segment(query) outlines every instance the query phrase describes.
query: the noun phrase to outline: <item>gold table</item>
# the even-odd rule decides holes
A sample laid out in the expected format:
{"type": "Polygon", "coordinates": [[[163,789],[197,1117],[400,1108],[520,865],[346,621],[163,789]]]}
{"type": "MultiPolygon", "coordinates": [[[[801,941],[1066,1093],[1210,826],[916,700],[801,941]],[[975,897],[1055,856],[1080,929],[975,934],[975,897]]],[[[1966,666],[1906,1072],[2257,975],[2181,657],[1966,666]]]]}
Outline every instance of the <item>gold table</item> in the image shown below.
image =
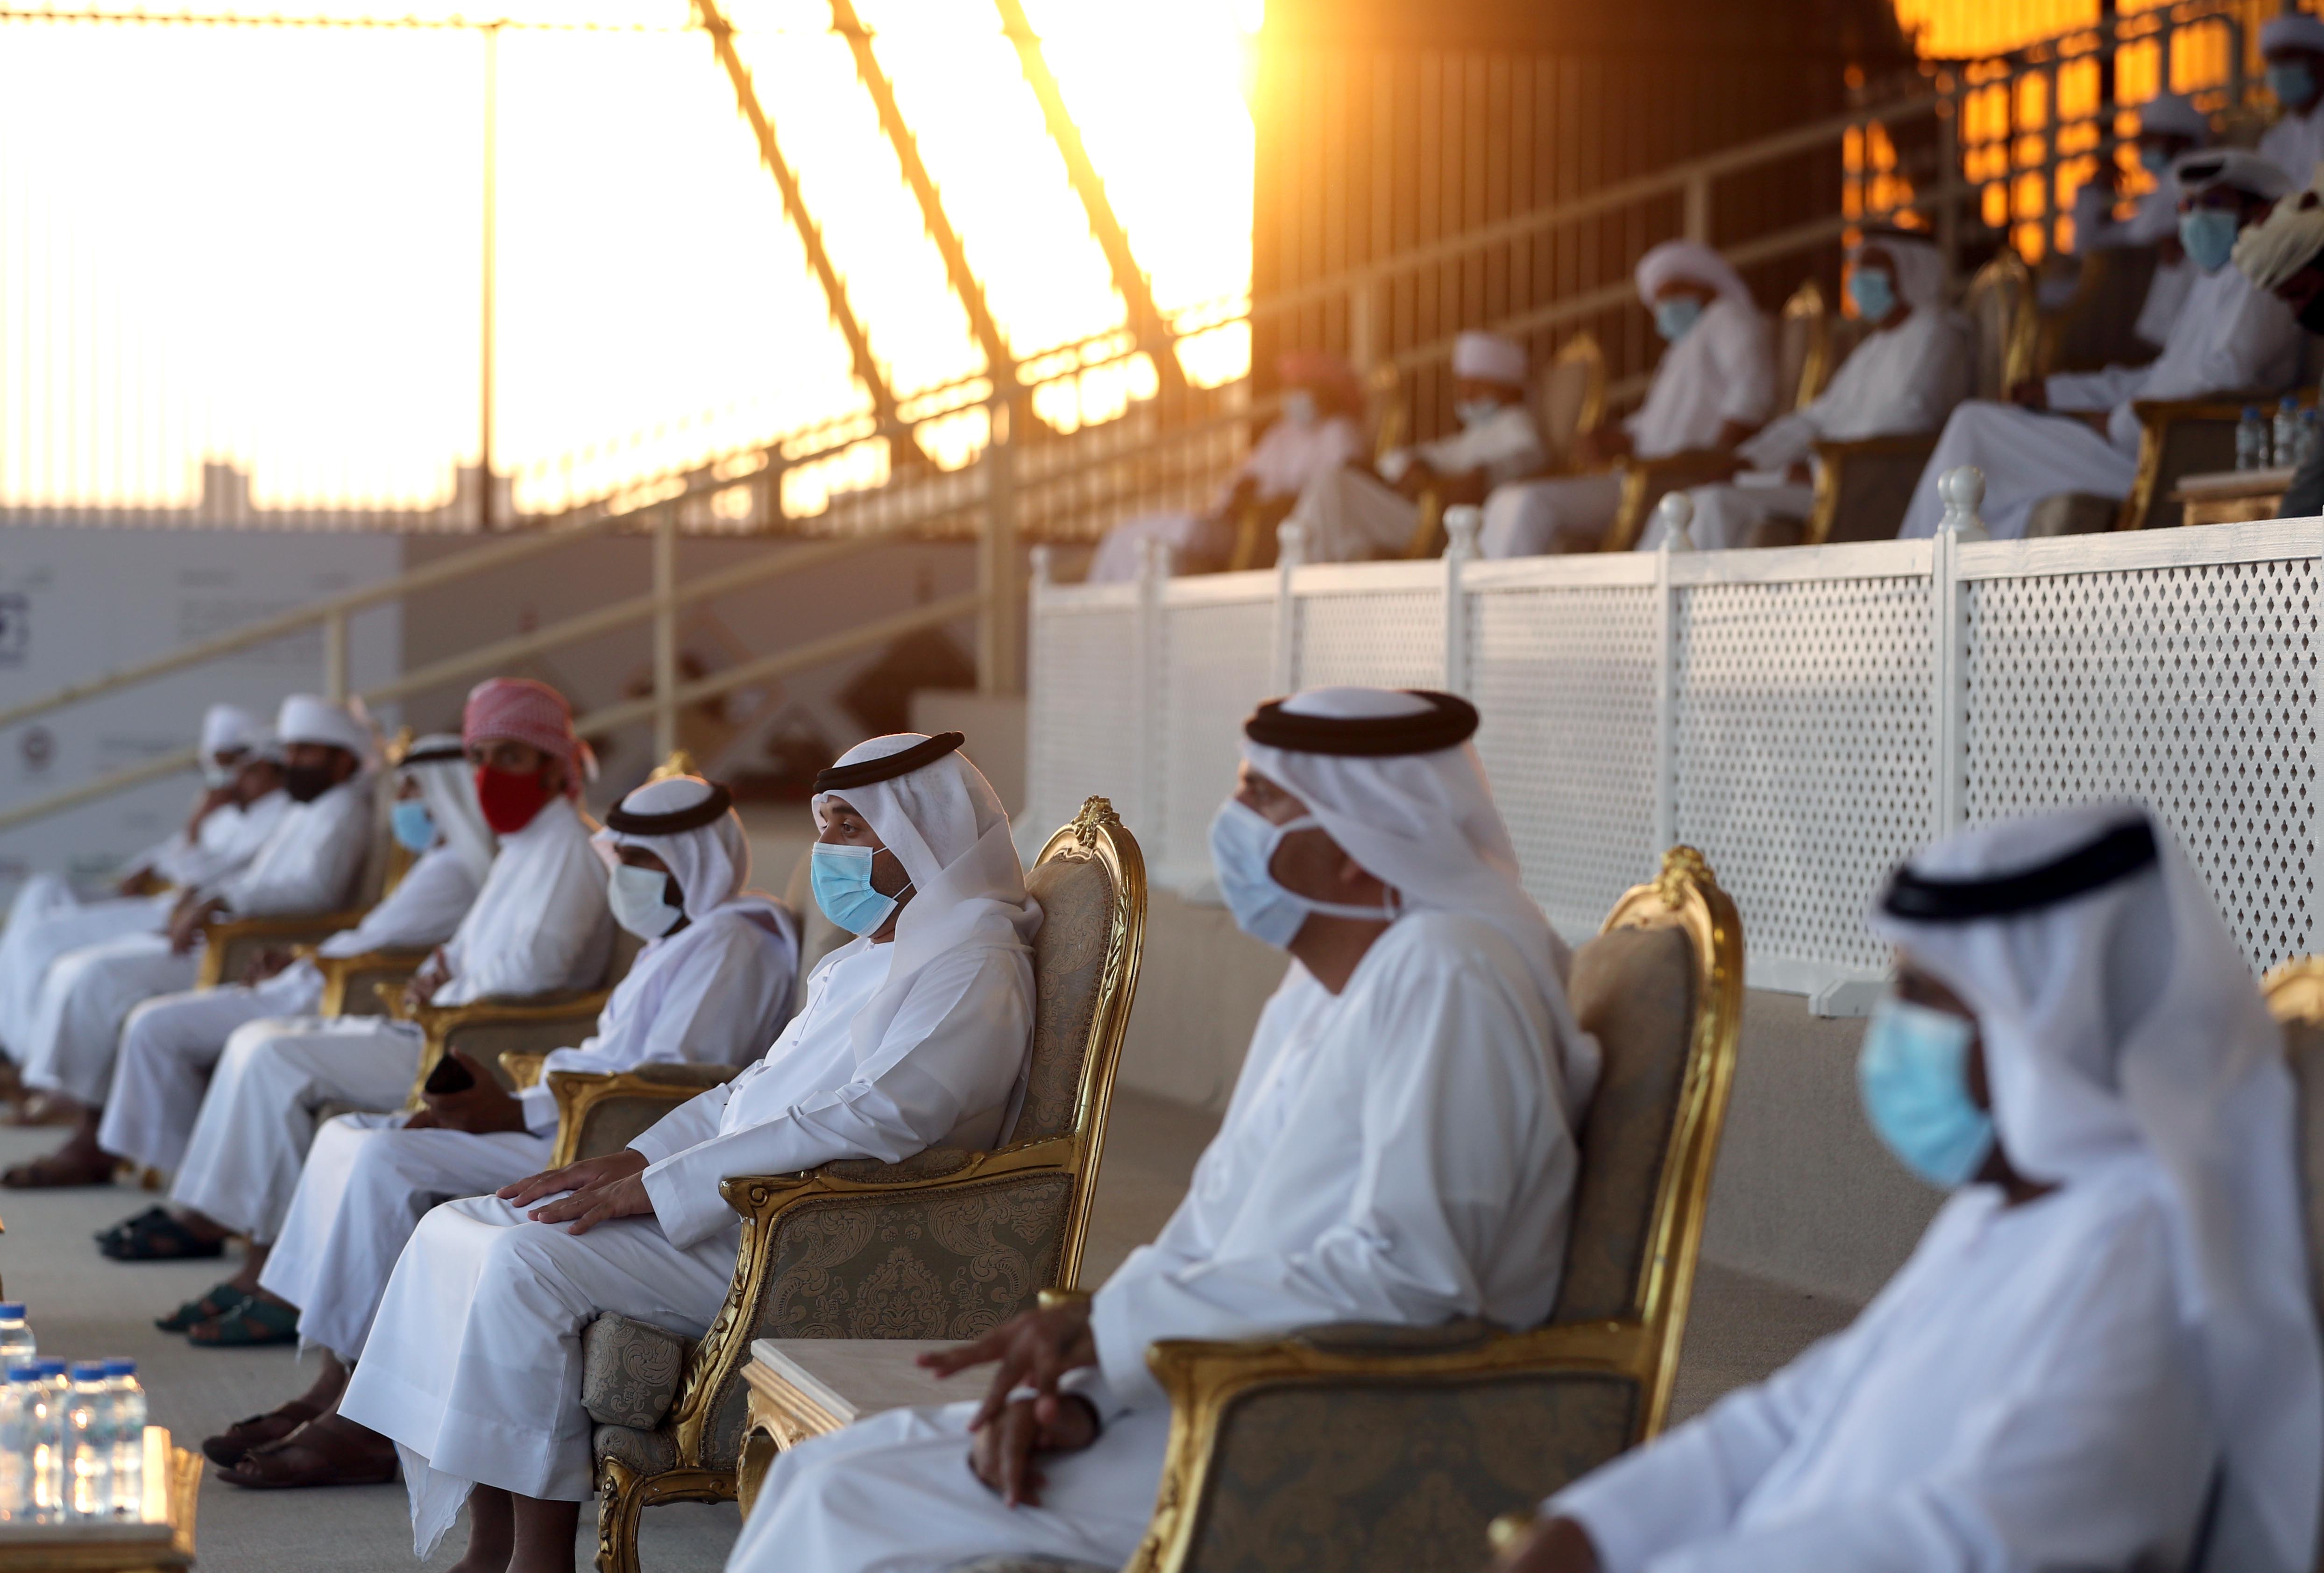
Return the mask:
{"type": "Polygon", "coordinates": [[[195,1522],[202,1468],[198,1455],[174,1446],[165,1427],[146,1428],[143,1514],[140,1520],[114,1522],[37,1524],[0,1523],[0,1573],[177,1573],[194,1565],[195,1522]]]}
{"type": "Polygon", "coordinates": [[[2189,526],[2271,520],[2281,517],[2282,501],[2295,472],[2284,466],[2245,471],[2232,471],[2185,475],[2180,481],[2172,499],[2183,506],[2182,523],[2189,526]]]}
{"type": "Polygon", "coordinates": [[[891,1409],[982,1397],[990,1372],[969,1372],[949,1382],[921,1370],[914,1362],[921,1352],[956,1347],[959,1340],[778,1338],[756,1340],[743,1375],[747,1389],[745,1433],[738,1470],[738,1501],[746,1517],[776,1452],[891,1409]]]}

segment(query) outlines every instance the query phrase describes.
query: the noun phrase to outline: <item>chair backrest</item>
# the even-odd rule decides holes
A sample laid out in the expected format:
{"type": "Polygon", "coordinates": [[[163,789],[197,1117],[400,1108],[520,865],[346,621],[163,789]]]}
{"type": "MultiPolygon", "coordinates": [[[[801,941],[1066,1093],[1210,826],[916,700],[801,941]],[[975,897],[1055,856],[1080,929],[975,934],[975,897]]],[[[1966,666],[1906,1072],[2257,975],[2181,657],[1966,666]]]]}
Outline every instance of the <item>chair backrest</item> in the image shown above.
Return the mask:
{"type": "Polygon", "coordinates": [[[1604,1058],[1599,1085],[1583,1122],[1568,1256],[1553,1323],[1620,1320],[1642,1331],[1640,1437],[1658,1430],[1674,1377],[1719,1137],[1725,1116],[1741,1017],[1744,958],[1740,918],[1697,851],[1682,845],[1669,850],[1655,881],[1632,888],[1618,900],[1598,937],[1582,946],[1573,959],[1569,994],[1579,1024],[1597,1037],[1604,1058]]]}
{"type": "Polygon", "coordinates": [[[2029,270],[2015,251],[2005,249],[1973,277],[1963,302],[1973,328],[1976,365],[1976,397],[1987,400],[2003,399],[2011,386],[2033,375],[2039,324],[2034,281],[2029,270]]]}
{"type": "Polygon", "coordinates": [[[2286,963],[2268,975],[2264,987],[2271,1010],[2284,1028],[2288,1064],[2297,1090],[2295,1129],[2313,1308],[2324,1323],[2324,956],[2308,956],[2286,963]]]}
{"type": "Polygon", "coordinates": [[[2153,244],[2098,250],[2081,259],[2076,290],[2063,308],[2042,322],[2041,369],[2045,372],[2089,371],[2115,364],[2139,364],[2153,359],[2157,347],[2140,339],[2135,329],[2159,262],[2160,247],[2153,244]]]}
{"type": "Polygon", "coordinates": [[[1028,888],[1043,908],[1044,921],[1035,942],[1036,1018],[1022,1101],[1010,1145],[1072,1136],[1081,1146],[1074,1155],[1075,1190],[1056,1282],[1075,1284],[1114,1078],[1132,1005],[1142,950],[1148,894],[1142,852],[1105,798],[1090,797],[1073,822],[1050,837],[1028,875],[1028,888]]]}
{"type": "Polygon", "coordinates": [[[1578,436],[1595,429],[1603,419],[1606,399],[1606,367],[1602,350],[1594,336],[1585,330],[1566,342],[1549,361],[1537,378],[1533,408],[1551,470],[1570,468],[1578,436]]]}
{"type": "Polygon", "coordinates": [[[1823,391],[1835,366],[1831,341],[1832,317],[1818,282],[1810,279],[1800,285],[1784,305],[1778,326],[1778,394],[1794,409],[1805,408],[1823,391]]]}

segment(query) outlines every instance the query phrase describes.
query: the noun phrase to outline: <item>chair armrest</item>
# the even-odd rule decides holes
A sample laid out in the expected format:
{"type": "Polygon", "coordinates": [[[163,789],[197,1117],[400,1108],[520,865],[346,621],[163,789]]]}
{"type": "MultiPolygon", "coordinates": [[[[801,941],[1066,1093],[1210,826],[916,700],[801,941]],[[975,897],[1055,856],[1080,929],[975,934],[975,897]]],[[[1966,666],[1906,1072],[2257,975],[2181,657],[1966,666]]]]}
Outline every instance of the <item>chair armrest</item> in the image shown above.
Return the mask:
{"type": "Polygon", "coordinates": [[[315,953],[307,957],[323,976],[324,987],[319,1011],[326,1016],[378,1013],[383,990],[394,991],[424,964],[431,951],[425,949],[390,948],[337,957],[315,953]]]}
{"type": "Polygon", "coordinates": [[[1893,538],[1901,526],[1914,490],[1936,446],[1937,432],[1884,435],[1855,439],[1817,441],[1813,446],[1817,461],[1813,507],[1802,538],[1804,544],[1893,538]]]}
{"type": "Polygon", "coordinates": [[[2178,400],[2133,400],[2132,408],[2141,425],[2140,448],[2133,486],[2115,521],[2116,529],[2144,529],[2155,519],[2155,511],[2183,474],[2198,470],[2230,468],[2234,454],[2234,429],[2248,405],[2272,406],[2280,395],[2255,393],[2178,400]]]}
{"type": "MultiPolygon", "coordinates": [[[[562,1071],[549,1074],[548,1084],[558,1108],[558,1132],[550,1168],[621,1150],[672,1108],[740,1073],[734,1067],[679,1063],[652,1063],[618,1073],[562,1071]]],[[[518,1053],[512,1050],[502,1056],[504,1068],[518,1053]]],[[[535,1081],[539,1075],[539,1062],[532,1066],[535,1081]]]]}
{"type": "Polygon", "coordinates": [[[502,1077],[512,1090],[519,1091],[529,1090],[540,1082],[546,1059],[552,1051],[512,1049],[503,1051],[496,1058],[502,1077]]]}
{"type": "Polygon", "coordinates": [[[456,1045],[501,1074],[500,1055],[511,1049],[560,1048],[579,1041],[598,1016],[611,990],[569,991],[524,998],[489,998],[455,1006],[421,1005],[411,1008],[408,1018],[421,1027],[426,1038],[408,1108],[419,1108],[420,1088],[447,1051],[456,1045]]]}
{"type": "Polygon", "coordinates": [[[198,970],[197,987],[207,989],[237,980],[250,959],[263,948],[315,943],[361,923],[364,911],[358,908],[316,914],[293,914],[254,916],[219,915],[207,919],[202,926],[204,943],[198,970]]]}
{"type": "Polygon", "coordinates": [[[1648,460],[1629,455],[1618,462],[1617,470],[1622,486],[1615,521],[1608,529],[1600,548],[1607,551],[1628,551],[1635,547],[1655,506],[1666,492],[1726,481],[1745,466],[1742,459],[1730,449],[1688,450],[1648,460]]]}
{"type": "Polygon", "coordinates": [[[1148,1364],[1172,1403],[1172,1421],[1155,1517],[1130,1573],[1204,1573],[1212,1568],[1278,1566],[1315,1560],[1294,1551],[1316,1523],[1330,1523],[1342,1537],[1397,1536],[1397,1514],[1416,1500],[1428,1501],[1431,1532],[1457,1538],[1466,1519],[1479,1548],[1495,1517],[1532,1505],[1640,1440],[1646,1340],[1635,1322],[1587,1322],[1508,1334],[1472,1320],[1425,1329],[1361,1326],[1309,1329],[1283,1338],[1258,1342],[1158,1341],[1148,1350],[1148,1364]]]}

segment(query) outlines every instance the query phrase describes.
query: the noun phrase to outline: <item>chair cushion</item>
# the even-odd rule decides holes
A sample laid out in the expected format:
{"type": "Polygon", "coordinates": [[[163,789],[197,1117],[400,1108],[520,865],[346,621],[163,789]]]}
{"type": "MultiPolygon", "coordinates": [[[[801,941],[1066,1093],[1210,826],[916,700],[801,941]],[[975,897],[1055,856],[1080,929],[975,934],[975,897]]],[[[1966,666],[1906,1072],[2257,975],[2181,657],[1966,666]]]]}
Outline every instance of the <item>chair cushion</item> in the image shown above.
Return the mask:
{"type": "Polygon", "coordinates": [[[1025,1098],[1011,1140],[1050,1139],[1073,1131],[1089,1038],[1095,1017],[1115,903],[1114,885],[1103,863],[1093,856],[1063,856],[1038,866],[1028,878],[1028,888],[1043,908],[1044,921],[1035,942],[1036,1016],[1025,1098]]]}
{"type": "Polygon", "coordinates": [[[654,1325],[609,1313],[599,1317],[583,1329],[582,1402],[586,1410],[601,1426],[651,1430],[669,1410],[692,1346],[689,1340],[654,1325]]]}
{"type": "Polygon", "coordinates": [[[676,1468],[679,1461],[676,1438],[666,1432],[620,1425],[599,1424],[593,1430],[593,1458],[600,1461],[613,1458],[641,1476],[654,1476],[676,1468]]]}
{"type": "Polygon", "coordinates": [[[1693,1032],[1695,966],[1692,944],[1683,929],[1672,927],[1617,929],[1585,943],[1574,956],[1568,992],[1578,1020],[1600,1043],[1604,1060],[1599,1085],[1584,1123],[1568,1259],[1553,1320],[1563,1322],[1619,1317],[1635,1313],[1661,1169],[1676,1115],[1693,1032]]]}
{"type": "Polygon", "coordinates": [[[2286,1025],[2289,1065],[2297,1087],[2299,1155],[2312,1294],[2320,1318],[2324,1318],[2324,1027],[2296,1021],[2286,1025]]]}

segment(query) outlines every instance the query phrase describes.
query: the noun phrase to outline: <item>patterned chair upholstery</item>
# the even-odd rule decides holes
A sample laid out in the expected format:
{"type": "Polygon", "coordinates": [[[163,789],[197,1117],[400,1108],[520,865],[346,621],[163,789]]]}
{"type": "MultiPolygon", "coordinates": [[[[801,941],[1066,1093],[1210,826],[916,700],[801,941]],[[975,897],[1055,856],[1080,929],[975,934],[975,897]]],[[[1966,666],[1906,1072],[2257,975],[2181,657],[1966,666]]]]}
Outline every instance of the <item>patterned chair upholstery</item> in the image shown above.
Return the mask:
{"type": "Polygon", "coordinates": [[[608,1345],[591,1367],[626,1374],[675,1369],[668,1389],[650,1391],[626,1375],[619,1393],[584,1386],[583,1403],[599,1422],[595,1442],[600,1491],[598,1567],[606,1573],[635,1573],[638,1521],[644,1508],[662,1502],[728,1500],[738,1495],[751,1343],[768,1337],[968,1338],[1034,1305],[1041,1289],[1075,1285],[1118,1057],[1134,994],[1145,917],[1145,874],[1139,847],[1103,798],[1089,798],[1074,821],[1050,839],[1027,878],[1046,915],[1035,943],[1036,1016],[1023,1102],[1009,1145],[992,1152],[933,1148],[897,1165],[853,1159],[798,1174],[727,1178],[721,1192],[742,1217],[741,1246],[728,1298],[698,1347],[641,1323],[586,1335],[608,1345]]]}
{"type": "MultiPolygon", "coordinates": [[[[2270,1007],[2285,1029],[2287,1058],[2298,1094],[2296,1127],[2312,1297],[2320,1321],[2324,1321],[2324,956],[2309,956],[2285,964],[2271,974],[2264,984],[2270,1007]]],[[[2320,1551],[2315,1566],[2324,1570],[2324,1551],[2320,1551]]]]}
{"type": "Polygon", "coordinates": [[[1579,1020],[1600,1040],[1605,1069],[1580,1136],[1581,1161],[1564,1276],[1549,1323],[1515,1333],[1471,1320],[1433,1329],[1325,1326],[1268,1343],[1158,1342],[1148,1360],[1173,1404],[1173,1427],[1155,1515],[1130,1573],[1249,1573],[1295,1566],[1308,1573],[1472,1573],[1484,1558],[1487,1525],[1658,1431],[1674,1379],[1740,1021],[1743,957],[1739,918],[1696,852],[1674,848],[1656,882],[1630,890],[1575,961],[1569,991],[1579,1020]]]}

